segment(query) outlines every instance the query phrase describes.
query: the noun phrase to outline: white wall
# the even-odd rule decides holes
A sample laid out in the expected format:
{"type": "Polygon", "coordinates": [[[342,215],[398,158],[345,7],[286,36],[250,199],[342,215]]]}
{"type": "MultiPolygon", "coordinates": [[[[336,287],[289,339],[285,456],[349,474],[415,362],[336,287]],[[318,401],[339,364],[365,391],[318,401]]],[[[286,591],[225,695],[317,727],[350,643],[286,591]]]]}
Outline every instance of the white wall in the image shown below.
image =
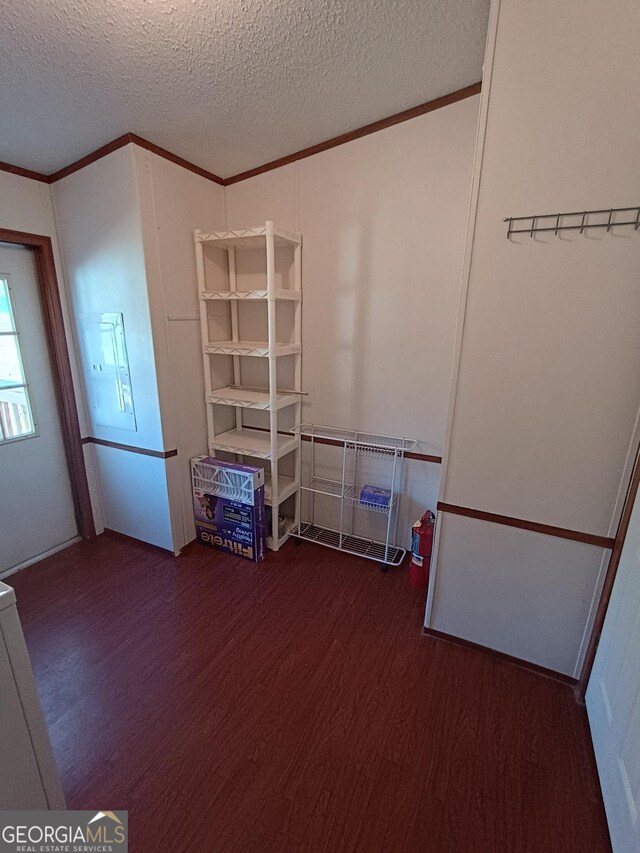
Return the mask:
{"type": "Polygon", "coordinates": [[[571,675],[575,667],[577,648],[584,630],[594,589],[594,578],[598,575],[604,551],[589,545],[475,519],[444,513],[439,516],[440,555],[437,562],[438,575],[436,621],[432,626],[439,630],[550,668],[571,675]]]}
{"type": "MultiPolygon", "coordinates": [[[[88,433],[96,438],[159,452],[168,449],[163,435],[149,304],[136,177],[132,146],[126,146],[56,183],[53,187],[58,232],[63,251],[84,384],[90,381],[90,366],[82,334],[89,319],[105,312],[122,313],[124,317],[130,372],[136,415],[136,430],[100,425],[89,410],[86,425],[88,433]]],[[[102,498],[105,526],[170,550],[174,548],[168,505],[169,500],[165,460],[122,450],[95,445],[93,449],[102,498]]]]}
{"type": "MultiPolygon", "coordinates": [[[[640,364],[637,336],[640,325],[640,234],[632,229],[515,237],[507,242],[503,217],[623,206],[640,202],[637,150],[640,126],[637,100],[639,5],[627,0],[611,9],[594,0],[542,1],[494,0],[481,108],[481,145],[476,156],[475,200],[467,250],[466,299],[454,406],[452,410],[442,499],[450,503],[603,536],[614,533],[639,400],[640,364]]],[[[531,533],[450,516],[441,529],[430,626],[572,674],[577,671],[584,632],[588,628],[602,564],[600,549],[557,539],[535,544],[531,533]],[[479,524],[483,525],[481,549],[472,551],[479,524]]]]}
{"type": "MultiPolygon", "coordinates": [[[[435,455],[442,454],[479,99],[473,97],[404,123],[226,188],[227,227],[242,227],[272,219],[281,226],[303,232],[303,387],[310,395],[303,407],[304,421],[408,436],[419,440],[418,452],[435,455]]],[[[403,542],[409,543],[409,526],[426,507],[435,508],[441,466],[409,460],[406,465],[408,479],[401,528],[403,542]]]]}
{"type": "MultiPolygon", "coordinates": [[[[58,243],[51,190],[50,186],[42,182],[0,171],[0,227],[51,237],[63,315],[67,336],[69,354],[78,411],[81,434],[86,435],[86,411],[82,389],[81,374],[78,365],[65,283],[65,274],[58,243]]],[[[103,528],[101,499],[96,479],[93,449],[89,446],[84,446],[85,461],[96,528],[100,533],[103,528]]]]}
{"type": "Polygon", "coordinates": [[[134,145],[133,150],[140,207],[147,278],[154,335],[156,364],[165,446],[178,449],[178,456],[166,459],[174,543],[176,551],[195,537],[189,461],[193,457],[207,452],[207,440],[203,374],[193,233],[195,229],[214,230],[224,227],[224,188],[139,147],[134,145]]]}
{"type": "MultiPolygon", "coordinates": [[[[420,452],[441,454],[478,99],[474,98],[226,189],[227,221],[224,189],[136,146],[127,146],[54,184],[53,193],[74,319],[74,333],[83,366],[80,385],[90,381],[82,330],[87,317],[106,312],[124,313],[137,431],[104,426],[83,411],[83,435],[159,452],[178,449],[178,456],[164,460],[97,445],[85,447],[97,470],[89,475],[102,503],[98,529],[104,526],[176,551],[193,537],[188,460],[207,449],[193,238],[193,230],[256,223],[268,218],[304,233],[304,384],[310,395],[306,420],[409,435],[420,440],[420,452]]],[[[401,529],[406,542],[410,523],[426,506],[434,507],[440,466],[416,461],[407,464],[407,499],[401,529]]],[[[49,197],[49,187],[34,184],[49,197]]]]}
{"type": "Polygon", "coordinates": [[[59,233],[63,245],[84,383],[90,382],[90,366],[82,332],[88,319],[105,312],[123,313],[136,418],[136,431],[104,425],[89,411],[85,432],[99,439],[161,453],[177,450],[179,455],[164,459],[100,445],[92,446],[104,515],[104,526],[176,552],[194,537],[190,491],[189,458],[206,451],[207,442],[193,234],[194,227],[218,228],[224,225],[224,188],[134,145],[128,145],[56,183],[53,188],[59,233]]]}

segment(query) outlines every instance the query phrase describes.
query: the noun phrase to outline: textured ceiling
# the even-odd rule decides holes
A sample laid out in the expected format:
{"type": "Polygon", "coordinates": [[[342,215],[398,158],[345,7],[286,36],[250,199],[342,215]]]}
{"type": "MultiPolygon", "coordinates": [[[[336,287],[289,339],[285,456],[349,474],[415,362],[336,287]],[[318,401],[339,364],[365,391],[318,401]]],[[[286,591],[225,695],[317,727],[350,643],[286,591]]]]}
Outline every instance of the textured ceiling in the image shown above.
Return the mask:
{"type": "Polygon", "coordinates": [[[163,0],[3,0],[0,36],[0,160],[49,174],[126,132],[133,132],[225,178],[480,80],[490,0],[163,0]]]}

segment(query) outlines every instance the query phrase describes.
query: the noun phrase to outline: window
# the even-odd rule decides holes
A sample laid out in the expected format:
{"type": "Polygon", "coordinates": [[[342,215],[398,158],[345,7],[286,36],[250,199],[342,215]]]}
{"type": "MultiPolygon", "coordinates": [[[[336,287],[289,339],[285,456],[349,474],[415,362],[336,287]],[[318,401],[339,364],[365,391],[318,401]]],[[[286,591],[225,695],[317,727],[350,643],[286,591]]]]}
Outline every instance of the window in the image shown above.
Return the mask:
{"type": "Polygon", "coordinates": [[[35,434],[35,428],[20,349],[19,336],[11,303],[9,276],[0,274],[0,443],[35,434]]]}

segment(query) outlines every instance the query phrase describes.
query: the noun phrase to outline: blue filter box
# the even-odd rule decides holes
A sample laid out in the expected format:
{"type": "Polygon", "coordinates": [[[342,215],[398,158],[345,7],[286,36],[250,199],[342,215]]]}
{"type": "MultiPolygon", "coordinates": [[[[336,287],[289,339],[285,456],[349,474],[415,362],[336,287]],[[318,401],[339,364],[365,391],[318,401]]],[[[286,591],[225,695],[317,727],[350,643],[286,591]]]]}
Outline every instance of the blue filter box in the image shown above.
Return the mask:
{"type": "Polygon", "coordinates": [[[366,485],[362,487],[360,495],[360,503],[388,508],[390,502],[391,494],[390,490],[376,487],[370,485],[366,485]]]}
{"type": "Polygon", "coordinates": [[[226,462],[210,457],[198,457],[192,461],[193,501],[197,541],[215,549],[256,562],[264,560],[266,549],[266,526],[264,496],[264,469],[226,462]]]}

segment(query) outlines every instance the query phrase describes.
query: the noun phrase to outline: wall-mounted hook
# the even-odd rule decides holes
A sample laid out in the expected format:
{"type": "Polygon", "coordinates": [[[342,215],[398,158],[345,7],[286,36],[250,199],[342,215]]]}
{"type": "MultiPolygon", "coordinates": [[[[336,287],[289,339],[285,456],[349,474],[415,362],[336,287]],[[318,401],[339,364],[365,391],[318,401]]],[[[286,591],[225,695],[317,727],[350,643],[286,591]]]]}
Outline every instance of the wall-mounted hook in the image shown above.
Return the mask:
{"type": "Polygon", "coordinates": [[[587,229],[598,228],[605,228],[609,233],[613,227],[628,226],[633,226],[635,231],[640,230],[640,206],[603,209],[587,211],[560,212],[551,214],[538,214],[515,217],[505,217],[503,221],[508,223],[507,238],[514,234],[528,234],[531,239],[536,232],[553,232],[556,237],[561,231],[570,230],[579,230],[582,235],[587,229]],[[616,214],[627,214],[625,219],[616,219],[616,214]],[[523,227],[516,227],[519,223],[523,227]]]}

